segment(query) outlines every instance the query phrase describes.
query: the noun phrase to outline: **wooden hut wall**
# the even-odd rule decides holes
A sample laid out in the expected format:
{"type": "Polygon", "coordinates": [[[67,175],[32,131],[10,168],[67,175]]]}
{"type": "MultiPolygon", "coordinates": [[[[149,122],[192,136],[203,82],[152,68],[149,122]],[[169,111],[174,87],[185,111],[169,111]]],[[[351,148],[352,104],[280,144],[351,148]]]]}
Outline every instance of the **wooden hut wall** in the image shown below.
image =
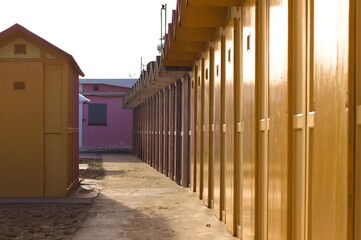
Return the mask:
{"type": "Polygon", "coordinates": [[[179,184],[188,187],[190,183],[190,126],[190,116],[189,112],[190,104],[190,84],[191,78],[186,74],[184,77],[162,89],[139,105],[134,109],[133,120],[134,125],[133,129],[134,133],[134,154],[179,184]]]}
{"type": "Polygon", "coordinates": [[[235,166],[234,143],[234,96],[234,85],[235,77],[234,73],[235,61],[235,54],[237,50],[235,48],[237,42],[234,41],[238,25],[238,19],[233,18],[228,24],[225,30],[225,47],[224,49],[226,57],[225,70],[225,108],[224,115],[225,123],[222,130],[225,132],[225,192],[225,213],[227,229],[232,233],[235,234],[235,227],[234,225],[235,213],[234,209],[235,205],[234,193],[235,189],[235,166]]]}
{"type": "Polygon", "coordinates": [[[71,56],[18,24],[15,25],[0,33],[0,91],[1,99],[0,107],[7,110],[1,112],[0,116],[2,120],[0,142],[2,150],[0,154],[2,165],[0,172],[0,179],[2,183],[0,187],[0,196],[5,198],[18,197],[66,197],[79,185],[78,136],[78,98],[79,76],[83,74],[71,56]],[[25,49],[20,53],[16,51],[18,45],[25,49]]]}
{"type": "Polygon", "coordinates": [[[186,187],[190,187],[190,148],[191,142],[190,137],[191,137],[190,133],[191,133],[190,129],[191,123],[191,110],[190,112],[191,104],[191,80],[188,74],[182,79],[182,86],[181,90],[182,100],[182,105],[181,114],[182,112],[181,123],[182,146],[181,155],[181,180],[180,185],[186,187]]]}
{"type": "Polygon", "coordinates": [[[175,169],[175,180],[180,186],[181,184],[182,168],[182,147],[184,144],[182,140],[183,139],[182,128],[182,114],[183,116],[182,109],[182,84],[183,86],[182,80],[178,80],[176,83],[175,88],[175,110],[176,115],[175,120],[175,169]]]}
{"type": "Polygon", "coordinates": [[[203,59],[201,59],[196,63],[195,74],[195,78],[197,82],[196,91],[197,98],[196,101],[197,106],[196,117],[197,122],[196,123],[196,140],[197,146],[195,150],[196,152],[196,166],[195,168],[196,172],[195,176],[196,186],[196,192],[200,199],[204,198],[203,197],[203,145],[203,136],[202,132],[203,120],[203,98],[204,94],[203,87],[203,59]]]}
{"type": "Polygon", "coordinates": [[[201,133],[203,137],[203,178],[202,180],[203,184],[203,201],[206,206],[210,207],[210,188],[211,190],[210,181],[211,176],[210,169],[210,152],[209,154],[210,132],[209,130],[210,122],[210,78],[209,74],[210,68],[210,49],[204,53],[202,57],[203,63],[203,75],[202,79],[203,85],[202,93],[203,97],[203,112],[201,113],[203,118],[203,123],[201,126],[201,133]]]}
{"type": "Polygon", "coordinates": [[[197,167],[197,150],[198,146],[197,141],[197,70],[197,65],[196,64],[193,68],[192,72],[191,83],[191,106],[190,110],[191,116],[191,133],[190,131],[191,138],[190,159],[190,175],[191,173],[190,180],[191,189],[195,192],[197,183],[196,179],[197,167]]]}
{"type": "Polygon", "coordinates": [[[163,173],[164,167],[164,144],[164,114],[163,116],[164,110],[164,102],[163,100],[164,96],[164,91],[160,91],[158,92],[159,96],[159,104],[158,108],[159,122],[159,133],[158,131],[159,137],[159,150],[158,148],[159,156],[159,166],[158,171],[163,173]]]}
{"type": "Polygon", "coordinates": [[[290,111],[289,106],[288,52],[288,1],[285,0],[281,1],[271,1],[269,7],[268,13],[270,29],[275,29],[269,32],[269,68],[269,102],[268,102],[269,116],[269,143],[268,156],[268,230],[267,234],[273,236],[278,239],[288,239],[289,229],[288,225],[290,222],[288,218],[289,214],[289,201],[290,197],[289,184],[290,162],[289,151],[291,142],[289,138],[289,114],[283,114],[290,111]]]}
{"type": "Polygon", "coordinates": [[[151,164],[156,170],[158,165],[158,163],[157,165],[158,157],[158,150],[157,152],[158,146],[158,139],[157,135],[158,131],[158,125],[157,102],[157,95],[156,93],[153,97],[152,108],[153,119],[152,136],[152,145],[153,143],[152,149],[154,149],[152,152],[152,159],[153,157],[151,164]]]}
{"type": "Polygon", "coordinates": [[[257,115],[256,106],[256,41],[256,20],[255,1],[247,1],[244,6],[241,12],[240,37],[241,45],[240,58],[240,65],[241,67],[239,71],[241,81],[237,81],[235,86],[237,94],[235,98],[238,107],[235,112],[236,130],[236,155],[239,163],[236,169],[239,173],[236,180],[240,186],[238,192],[236,192],[238,200],[238,208],[236,214],[240,216],[237,221],[238,230],[241,226],[243,229],[242,235],[247,239],[251,239],[255,237],[256,221],[256,171],[257,161],[256,154],[258,133],[256,127],[256,119],[257,115]]]}
{"type": "Polygon", "coordinates": [[[169,138],[170,140],[169,131],[169,89],[168,87],[164,89],[164,110],[163,114],[164,118],[164,168],[163,175],[164,173],[167,177],[168,175],[169,163],[168,158],[169,160],[169,142],[170,144],[169,138]]]}
{"type": "Polygon", "coordinates": [[[169,104],[168,109],[169,123],[168,121],[169,127],[168,135],[169,137],[169,146],[168,165],[168,177],[173,180],[174,174],[174,152],[175,148],[174,143],[175,145],[174,136],[174,120],[175,114],[174,101],[174,84],[171,84],[169,88],[169,100],[168,98],[169,104]]]}
{"type": "MultiPolygon", "coordinates": [[[[361,235],[361,139],[361,68],[360,39],[361,13],[361,5],[357,0],[306,1],[272,0],[261,1],[245,0],[240,7],[229,7],[224,27],[217,28],[215,38],[207,43],[193,63],[189,78],[165,88],[158,96],[158,120],[161,124],[156,131],[165,133],[157,149],[163,153],[163,172],[178,183],[191,188],[226,226],[231,233],[242,239],[360,239],[361,235]]],[[[138,151],[154,151],[148,142],[147,146],[140,144],[138,151]]],[[[143,117],[142,121],[151,121],[143,117]]],[[[140,108],[148,105],[143,103],[140,108]]]]}
{"type": "MultiPolygon", "coordinates": [[[[355,129],[356,127],[355,136],[355,164],[356,162],[355,170],[356,174],[355,179],[355,224],[354,229],[355,239],[361,239],[361,177],[361,54],[357,54],[354,58],[355,58],[356,64],[355,74],[356,74],[354,85],[356,89],[355,104],[356,113],[355,116],[355,129]]],[[[355,29],[361,29],[361,3],[358,1],[355,6],[350,6],[357,10],[353,13],[356,17],[355,29]]],[[[359,30],[355,35],[356,42],[354,44],[355,48],[354,49],[351,44],[350,53],[355,52],[361,53],[361,33],[359,30]]]]}
{"type": "Polygon", "coordinates": [[[217,40],[214,45],[214,62],[213,81],[214,79],[213,90],[214,95],[213,104],[213,110],[214,128],[212,140],[213,140],[213,151],[211,154],[213,157],[213,205],[214,211],[216,215],[219,219],[222,219],[222,213],[224,210],[224,157],[222,154],[224,146],[224,139],[222,131],[222,127],[224,122],[222,120],[224,115],[222,110],[224,109],[223,104],[222,91],[222,87],[224,84],[224,69],[223,71],[224,65],[224,37],[220,36],[217,40]]]}
{"type": "Polygon", "coordinates": [[[349,71],[349,26],[349,7],[346,2],[338,1],[329,1],[327,11],[325,11],[323,2],[313,1],[313,21],[310,25],[310,72],[308,113],[311,131],[308,136],[309,177],[308,188],[309,192],[308,219],[310,229],[308,234],[311,239],[335,239],[346,238],[350,233],[351,220],[349,213],[349,204],[347,196],[353,195],[353,189],[350,189],[350,178],[353,174],[353,162],[350,161],[351,153],[348,148],[351,144],[348,137],[348,128],[352,128],[348,121],[349,116],[353,111],[349,111],[349,78],[353,77],[349,71]],[[331,205],[333,211],[329,211],[331,205]]]}

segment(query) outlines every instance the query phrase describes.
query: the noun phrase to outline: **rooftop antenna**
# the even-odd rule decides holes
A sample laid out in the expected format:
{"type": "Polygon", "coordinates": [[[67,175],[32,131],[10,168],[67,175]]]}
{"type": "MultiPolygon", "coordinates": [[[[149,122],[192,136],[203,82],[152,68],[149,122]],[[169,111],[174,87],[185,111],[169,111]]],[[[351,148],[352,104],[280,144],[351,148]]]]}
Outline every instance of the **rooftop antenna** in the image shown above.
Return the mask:
{"type": "Polygon", "coordinates": [[[160,43],[160,47],[159,45],[158,50],[160,53],[163,47],[163,40],[165,39],[164,37],[166,33],[167,17],[167,4],[162,4],[161,7],[161,15],[160,13],[161,17],[161,30],[160,43]],[[163,10],[164,12],[164,35],[163,32],[163,10]]]}
{"type": "Polygon", "coordinates": [[[142,73],[143,67],[142,58],[141,56],[140,72],[140,76],[142,73]]]}

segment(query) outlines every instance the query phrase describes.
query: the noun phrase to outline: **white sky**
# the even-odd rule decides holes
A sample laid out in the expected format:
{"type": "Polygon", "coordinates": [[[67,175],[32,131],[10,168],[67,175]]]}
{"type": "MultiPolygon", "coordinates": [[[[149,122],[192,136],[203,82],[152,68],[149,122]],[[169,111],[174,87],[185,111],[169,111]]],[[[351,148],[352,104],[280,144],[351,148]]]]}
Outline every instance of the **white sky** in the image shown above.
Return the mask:
{"type": "Polygon", "coordinates": [[[0,0],[0,32],[17,23],[65,51],[73,56],[85,74],[85,78],[120,78],[139,77],[142,57],[144,64],[155,60],[158,54],[157,47],[160,42],[160,21],[161,4],[167,4],[167,19],[170,24],[172,10],[176,8],[176,0],[57,0],[0,0]]]}

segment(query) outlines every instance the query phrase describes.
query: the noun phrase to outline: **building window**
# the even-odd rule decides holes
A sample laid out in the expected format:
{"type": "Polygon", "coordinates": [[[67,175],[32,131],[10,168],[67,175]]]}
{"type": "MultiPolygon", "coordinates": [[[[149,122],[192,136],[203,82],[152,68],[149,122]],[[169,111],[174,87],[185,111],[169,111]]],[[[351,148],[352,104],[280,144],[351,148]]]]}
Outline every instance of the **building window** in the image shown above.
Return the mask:
{"type": "Polygon", "coordinates": [[[105,104],[89,104],[88,119],[88,125],[106,125],[107,123],[107,105],[105,104]]]}

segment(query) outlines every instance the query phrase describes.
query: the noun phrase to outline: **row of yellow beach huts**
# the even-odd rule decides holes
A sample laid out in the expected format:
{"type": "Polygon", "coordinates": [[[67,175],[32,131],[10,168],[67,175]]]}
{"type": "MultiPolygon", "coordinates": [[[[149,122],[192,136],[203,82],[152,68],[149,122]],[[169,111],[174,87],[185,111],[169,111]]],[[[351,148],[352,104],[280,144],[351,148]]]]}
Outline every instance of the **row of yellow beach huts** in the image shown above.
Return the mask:
{"type": "Polygon", "coordinates": [[[173,20],[169,27],[161,57],[149,65],[124,101],[126,107],[134,108],[134,148],[135,154],[182,185],[191,187],[220,220],[224,221],[228,230],[241,239],[361,239],[361,2],[354,0],[177,0],[177,9],[173,11],[173,20]]]}

